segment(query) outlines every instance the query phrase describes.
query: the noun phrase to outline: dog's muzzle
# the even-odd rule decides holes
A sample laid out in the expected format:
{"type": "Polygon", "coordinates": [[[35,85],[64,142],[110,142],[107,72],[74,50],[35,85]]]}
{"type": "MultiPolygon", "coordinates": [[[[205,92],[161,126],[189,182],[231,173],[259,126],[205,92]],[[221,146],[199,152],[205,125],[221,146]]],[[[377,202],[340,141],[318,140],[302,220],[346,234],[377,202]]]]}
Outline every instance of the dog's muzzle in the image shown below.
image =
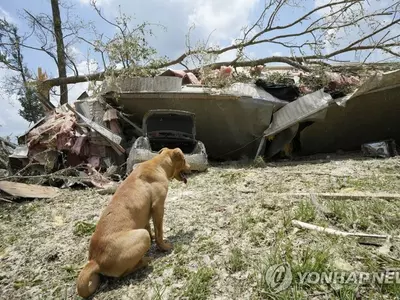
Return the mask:
{"type": "Polygon", "coordinates": [[[179,174],[181,178],[182,181],[186,184],[187,184],[187,176],[185,172],[183,171],[182,170],[179,174]]]}

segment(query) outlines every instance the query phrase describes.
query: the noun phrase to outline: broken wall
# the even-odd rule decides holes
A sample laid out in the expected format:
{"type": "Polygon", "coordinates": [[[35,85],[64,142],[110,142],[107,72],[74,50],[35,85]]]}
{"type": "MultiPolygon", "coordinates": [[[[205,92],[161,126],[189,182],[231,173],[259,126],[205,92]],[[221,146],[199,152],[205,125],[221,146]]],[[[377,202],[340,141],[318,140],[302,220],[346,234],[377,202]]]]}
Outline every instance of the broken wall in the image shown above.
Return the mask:
{"type": "Polygon", "coordinates": [[[348,101],[345,107],[333,105],[328,108],[327,114],[325,119],[313,124],[302,131],[300,135],[300,140],[302,148],[301,154],[309,155],[310,154],[334,152],[338,150],[349,151],[360,150],[361,144],[371,142],[392,138],[399,143],[400,139],[400,87],[359,96],[348,101]]]}

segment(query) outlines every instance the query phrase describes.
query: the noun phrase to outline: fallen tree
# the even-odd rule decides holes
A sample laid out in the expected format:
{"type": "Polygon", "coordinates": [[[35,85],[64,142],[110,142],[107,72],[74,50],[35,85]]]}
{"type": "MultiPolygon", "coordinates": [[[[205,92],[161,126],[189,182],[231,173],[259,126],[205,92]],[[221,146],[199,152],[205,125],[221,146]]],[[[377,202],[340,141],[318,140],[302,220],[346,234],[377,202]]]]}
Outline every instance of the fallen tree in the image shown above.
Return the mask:
{"type": "MultiPolygon", "coordinates": [[[[333,0],[309,10],[302,9],[308,1],[294,2],[290,0],[270,0],[265,6],[255,23],[243,29],[239,38],[231,45],[224,47],[214,47],[208,46],[208,40],[202,46],[191,48],[188,37],[187,51],[175,59],[163,61],[157,59],[151,60],[143,65],[140,60],[135,61],[127,60],[123,68],[115,69],[115,65],[109,59],[109,66],[104,58],[107,54],[107,47],[102,48],[104,71],[86,75],[79,75],[49,79],[41,83],[48,87],[91,81],[103,80],[106,76],[118,76],[127,72],[134,74],[139,74],[144,71],[150,72],[179,65],[184,66],[187,71],[195,72],[206,69],[212,70],[218,69],[222,66],[243,67],[252,67],[272,63],[283,63],[306,72],[311,72],[320,67],[330,67],[330,63],[338,61],[338,57],[347,53],[365,53],[363,64],[367,61],[372,51],[380,51],[389,57],[397,59],[400,55],[396,49],[400,45],[399,24],[400,20],[398,16],[399,6],[394,2],[383,8],[374,9],[374,4],[361,0],[333,0]],[[291,51],[291,56],[268,56],[263,58],[247,59],[246,51],[249,47],[269,44],[278,45],[291,51]],[[293,7],[302,12],[292,22],[285,24],[279,23],[279,17],[289,11],[293,7]],[[236,51],[236,56],[232,61],[215,62],[218,56],[229,51],[236,51]],[[354,39],[344,39],[343,42],[337,40],[338,34],[344,35],[349,32],[353,32],[354,39]],[[198,60],[198,65],[188,68],[188,64],[198,60]],[[203,56],[214,56],[214,61],[206,60],[203,56]]],[[[136,30],[129,30],[127,22],[114,23],[105,19],[93,0],[92,5],[99,15],[110,24],[118,28],[122,33],[120,37],[122,45],[129,40],[130,35],[136,34],[136,30]]]]}

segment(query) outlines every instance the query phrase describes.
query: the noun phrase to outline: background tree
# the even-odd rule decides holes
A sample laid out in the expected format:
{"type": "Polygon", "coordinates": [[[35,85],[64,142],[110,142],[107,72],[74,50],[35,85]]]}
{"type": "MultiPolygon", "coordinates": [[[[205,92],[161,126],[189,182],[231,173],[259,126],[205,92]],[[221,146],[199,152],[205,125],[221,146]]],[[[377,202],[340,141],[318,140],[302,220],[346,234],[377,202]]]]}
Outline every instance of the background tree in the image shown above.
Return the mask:
{"type": "MultiPolygon", "coordinates": [[[[91,49],[100,54],[103,66],[103,71],[83,76],[79,74],[73,60],[64,49],[66,67],[74,70],[74,75],[67,77],[63,75],[45,81],[39,85],[47,88],[88,81],[102,80],[107,76],[113,77],[128,73],[132,75],[155,74],[167,67],[182,65],[189,71],[195,71],[201,74],[208,70],[218,69],[222,66],[242,67],[262,65],[270,63],[285,63],[306,72],[320,72],[322,68],[333,68],[332,63],[348,61],[366,62],[373,52],[382,52],[386,59],[399,61],[400,33],[399,2],[394,0],[380,1],[378,6],[376,0],[369,1],[361,0],[267,0],[263,9],[254,23],[243,28],[231,45],[209,45],[208,40],[197,43],[193,48],[189,32],[187,50],[174,60],[156,56],[157,51],[147,44],[147,38],[151,33],[152,24],[144,23],[135,26],[129,16],[121,15],[113,21],[106,19],[96,4],[96,0],[91,1],[93,8],[106,23],[116,29],[116,34],[111,39],[101,34],[94,28],[94,37],[79,34],[80,24],[62,23],[63,37],[65,48],[78,40],[84,41],[89,44],[91,49]],[[247,55],[250,48],[264,45],[264,49],[268,49],[268,45],[279,46],[285,54],[251,58],[247,55]],[[236,51],[235,58],[229,61],[217,62],[218,57],[229,51],[236,51]],[[349,54],[353,54],[354,59],[349,59],[349,54]]],[[[59,65],[60,61],[58,57],[57,36],[54,29],[54,18],[41,14],[35,16],[26,11],[27,18],[41,46],[29,48],[46,52],[59,65]]]]}
{"type": "Polygon", "coordinates": [[[17,95],[17,98],[20,103],[22,108],[19,111],[20,116],[29,122],[36,122],[44,116],[45,112],[44,108],[40,101],[34,85],[32,83],[34,79],[25,64],[21,50],[21,37],[19,36],[17,27],[3,19],[0,22],[0,65],[12,71],[12,75],[7,78],[7,84],[4,85],[9,95],[17,95]]]}
{"type": "MultiPolygon", "coordinates": [[[[74,6],[65,2],[61,2],[57,0],[51,0],[52,15],[44,13],[35,14],[25,9],[22,15],[23,18],[32,31],[25,35],[24,43],[20,46],[26,50],[38,51],[46,54],[55,64],[58,70],[59,77],[64,79],[67,75],[67,70],[69,70],[76,76],[80,76],[76,65],[75,58],[71,50],[79,40],[78,37],[80,31],[89,25],[83,22],[77,15],[73,14],[74,6]],[[61,21],[61,10],[66,17],[66,20],[61,21]]],[[[61,84],[59,94],[53,89],[54,85],[43,84],[38,89],[49,99],[49,91],[52,95],[60,97],[60,104],[68,103],[68,91],[67,84],[61,84]]]]}
{"type": "MultiPolygon", "coordinates": [[[[66,67],[66,60],[64,48],[64,43],[62,29],[62,24],[59,6],[59,0],[51,0],[52,12],[53,20],[54,34],[56,43],[57,59],[57,64],[59,75],[59,77],[65,78],[67,76],[66,67]]],[[[68,88],[66,84],[62,84],[60,87],[60,105],[68,103],[68,88]]]]}

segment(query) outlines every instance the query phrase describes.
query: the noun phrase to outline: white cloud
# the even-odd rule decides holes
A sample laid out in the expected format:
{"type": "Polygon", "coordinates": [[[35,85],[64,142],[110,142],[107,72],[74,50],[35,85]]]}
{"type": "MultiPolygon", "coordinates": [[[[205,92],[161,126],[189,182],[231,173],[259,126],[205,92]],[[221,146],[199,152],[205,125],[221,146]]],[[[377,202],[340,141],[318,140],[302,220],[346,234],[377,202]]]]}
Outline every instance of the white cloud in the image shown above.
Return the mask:
{"type": "MultiPolygon", "coordinates": [[[[29,123],[20,116],[18,112],[21,107],[18,101],[15,96],[9,96],[4,89],[0,86],[0,101],[1,105],[0,116],[0,135],[2,137],[11,135],[13,137],[17,136],[25,132],[29,125],[29,123]]],[[[2,83],[8,80],[6,79],[13,74],[10,70],[0,69],[0,82],[2,83]]]]}
{"type": "Polygon", "coordinates": [[[228,62],[232,61],[236,58],[236,54],[237,54],[236,50],[232,50],[225,52],[219,55],[217,62],[228,62]]]}
{"type": "MultiPolygon", "coordinates": [[[[122,12],[134,17],[134,22],[139,23],[145,21],[164,25],[168,30],[165,32],[159,28],[155,30],[155,46],[166,54],[174,56],[181,54],[185,46],[185,36],[188,32],[190,27],[195,24],[195,28],[191,35],[192,41],[206,40],[211,33],[210,41],[216,44],[220,44],[221,40],[225,41],[230,41],[239,36],[241,28],[249,24],[249,19],[251,14],[260,0],[197,0],[193,1],[183,0],[149,0],[138,5],[137,1],[125,0],[99,0],[98,4],[102,9],[103,14],[108,18],[112,18],[118,15],[120,6],[122,12]]],[[[90,0],[75,0],[89,5],[90,0]]]]}
{"type": "Polygon", "coordinates": [[[73,45],[71,45],[67,47],[67,51],[66,51],[69,57],[70,57],[75,61],[79,61],[85,58],[85,57],[81,51],[80,49],[73,45]]]}
{"type": "MultiPolygon", "coordinates": [[[[96,5],[99,7],[111,4],[114,1],[112,0],[96,0],[96,5]]],[[[86,5],[90,5],[91,4],[93,0],[79,0],[79,2],[86,5]]]]}
{"type": "Polygon", "coordinates": [[[249,16],[259,0],[221,0],[217,1],[213,0],[199,0],[195,1],[181,0],[170,0],[171,3],[178,3],[184,7],[187,14],[187,23],[188,27],[192,26],[193,24],[206,36],[212,33],[212,39],[230,39],[234,36],[237,36],[241,28],[248,23],[249,16]]]}
{"type": "Polygon", "coordinates": [[[8,11],[4,10],[0,5],[0,18],[4,18],[8,21],[12,23],[16,23],[16,21],[11,15],[8,11]]]}
{"type": "MultiPolygon", "coordinates": [[[[90,85],[86,82],[82,82],[84,83],[80,83],[68,85],[69,91],[68,95],[69,97],[69,101],[71,102],[76,100],[83,92],[88,90],[88,85],[90,85]]],[[[90,61],[82,61],[81,63],[77,64],[77,68],[80,75],[86,75],[97,71],[98,67],[98,66],[97,62],[93,60],[88,60],[90,61]]],[[[73,74],[68,74],[71,75],[73,74]]]]}
{"type": "MultiPolygon", "coordinates": [[[[1,85],[6,84],[9,77],[13,75],[13,71],[8,70],[0,67],[0,101],[1,105],[0,116],[0,137],[9,136],[13,138],[13,141],[15,141],[15,137],[25,132],[29,126],[29,122],[25,120],[19,115],[19,111],[21,108],[21,106],[17,99],[15,95],[10,96],[1,85]]],[[[0,18],[4,18],[8,21],[15,24],[17,22],[15,18],[13,18],[9,12],[0,7],[0,18]]]]}
{"type": "Polygon", "coordinates": [[[274,52],[273,51],[272,56],[282,56],[282,52],[278,52],[280,51],[276,52],[274,52]]]}

